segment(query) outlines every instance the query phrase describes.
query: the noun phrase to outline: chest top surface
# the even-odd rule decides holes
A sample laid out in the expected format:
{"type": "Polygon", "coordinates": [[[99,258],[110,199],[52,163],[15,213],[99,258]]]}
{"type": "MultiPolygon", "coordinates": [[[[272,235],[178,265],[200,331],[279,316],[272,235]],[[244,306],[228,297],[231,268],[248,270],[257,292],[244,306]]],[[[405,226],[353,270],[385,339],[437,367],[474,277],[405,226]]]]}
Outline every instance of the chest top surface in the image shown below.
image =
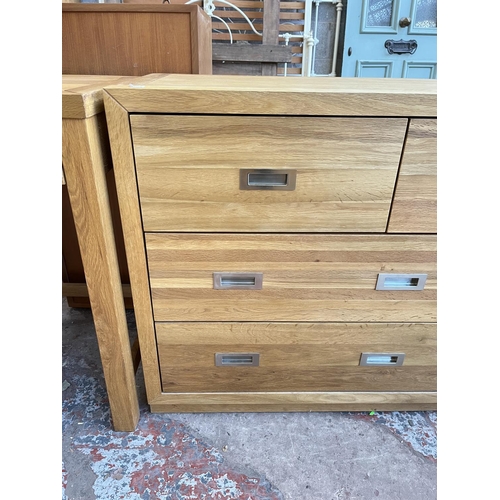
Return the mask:
{"type": "Polygon", "coordinates": [[[432,117],[437,116],[437,82],[433,80],[338,78],[323,77],[311,78],[298,78],[208,75],[153,74],[105,87],[106,92],[130,113],[175,113],[279,115],[335,116],[432,117]]]}

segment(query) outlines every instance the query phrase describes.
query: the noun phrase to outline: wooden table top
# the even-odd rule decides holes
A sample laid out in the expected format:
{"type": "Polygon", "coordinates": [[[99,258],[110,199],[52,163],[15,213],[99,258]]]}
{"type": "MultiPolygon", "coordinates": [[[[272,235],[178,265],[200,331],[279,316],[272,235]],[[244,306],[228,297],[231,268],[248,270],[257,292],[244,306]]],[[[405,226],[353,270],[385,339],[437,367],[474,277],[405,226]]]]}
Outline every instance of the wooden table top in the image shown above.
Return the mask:
{"type": "Polygon", "coordinates": [[[130,77],[103,75],[62,75],[62,118],[75,118],[80,119],[90,117],[103,111],[104,110],[102,90],[104,86],[116,84],[126,80],[130,80],[130,77]]]}

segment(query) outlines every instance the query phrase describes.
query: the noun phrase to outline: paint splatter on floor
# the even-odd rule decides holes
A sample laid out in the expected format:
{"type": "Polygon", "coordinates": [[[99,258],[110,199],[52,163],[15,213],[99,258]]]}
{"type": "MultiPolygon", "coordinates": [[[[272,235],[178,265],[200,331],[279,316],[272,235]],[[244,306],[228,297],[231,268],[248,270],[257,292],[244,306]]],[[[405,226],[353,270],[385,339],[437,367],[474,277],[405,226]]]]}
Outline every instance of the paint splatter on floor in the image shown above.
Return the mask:
{"type": "Polygon", "coordinates": [[[361,413],[350,413],[351,417],[375,423],[386,427],[403,442],[405,442],[411,449],[424,457],[433,461],[437,461],[437,412],[373,412],[373,414],[361,413]]]}
{"type": "MultiPolygon", "coordinates": [[[[213,499],[222,500],[282,500],[283,496],[266,478],[258,475],[250,476],[227,467],[220,452],[191,434],[183,424],[161,415],[146,414],[144,408],[136,431],[132,433],[115,432],[111,431],[105,391],[96,379],[76,375],[72,382],[76,386],[74,397],[63,400],[63,429],[76,425],[77,432],[72,439],[73,449],[91,458],[91,467],[96,477],[93,488],[96,498],[100,500],[116,500],[120,499],[155,500],[213,499]]],[[[63,471],[63,500],[65,497],[65,477],[63,471]]]]}
{"type": "MultiPolygon", "coordinates": [[[[93,491],[97,500],[115,500],[127,498],[133,500],[182,500],[186,499],[249,500],[282,500],[283,496],[266,478],[258,474],[252,475],[244,474],[225,465],[222,453],[191,433],[182,423],[162,415],[151,414],[145,404],[141,410],[141,417],[136,431],[129,433],[112,431],[107,396],[101,379],[84,375],[74,375],[71,379],[71,386],[64,391],[63,408],[63,431],[70,431],[72,438],[72,449],[89,457],[95,479],[93,491]]],[[[437,460],[437,412],[374,412],[372,413],[347,413],[352,418],[361,419],[386,428],[414,451],[433,461],[437,460]]],[[[62,500],[74,500],[66,495],[68,474],[63,463],[62,478],[62,500]]]]}
{"type": "Polygon", "coordinates": [[[67,480],[67,472],[63,461],[62,466],[62,500],[67,500],[66,494],[67,480]]]}

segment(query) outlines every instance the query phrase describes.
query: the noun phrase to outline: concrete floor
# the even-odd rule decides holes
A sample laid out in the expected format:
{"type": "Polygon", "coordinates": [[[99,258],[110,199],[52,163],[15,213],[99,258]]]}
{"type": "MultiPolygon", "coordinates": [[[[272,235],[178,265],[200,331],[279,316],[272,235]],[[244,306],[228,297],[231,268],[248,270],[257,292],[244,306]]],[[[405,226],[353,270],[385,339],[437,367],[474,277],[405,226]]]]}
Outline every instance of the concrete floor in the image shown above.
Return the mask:
{"type": "MultiPolygon", "coordinates": [[[[158,500],[208,499],[273,500],[338,500],[342,499],[413,500],[431,500],[437,498],[436,412],[319,413],[171,414],[154,415],[148,412],[141,369],[136,376],[142,414],[136,432],[112,432],[108,403],[90,309],[71,309],[63,298],[62,310],[63,358],[62,412],[62,500],[112,500],[125,499],[158,500]]],[[[131,340],[136,336],[133,312],[127,311],[131,340]]]]}

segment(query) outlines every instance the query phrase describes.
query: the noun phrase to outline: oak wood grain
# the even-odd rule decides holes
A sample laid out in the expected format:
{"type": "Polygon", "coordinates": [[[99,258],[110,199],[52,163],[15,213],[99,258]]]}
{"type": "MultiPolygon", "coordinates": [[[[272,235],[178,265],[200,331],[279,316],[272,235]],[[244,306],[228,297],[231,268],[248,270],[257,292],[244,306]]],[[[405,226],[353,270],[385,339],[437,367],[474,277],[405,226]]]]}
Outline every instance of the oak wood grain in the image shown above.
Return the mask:
{"type": "Polygon", "coordinates": [[[406,119],[316,118],[275,117],[133,115],[131,120],[142,213],[145,231],[287,231],[310,232],[362,231],[381,232],[385,230],[407,123],[406,119]],[[296,189],[292,191],[240,190],[239,176],[242,169],[297,169],[296,189]]]}
{"type": "Polygon", "coordinates": [[[66,183],[78,236],[78,240],[85,271],[85,276],[92,309],[114,428],[121,431],[133,431],[138,421],[139,411],[134,372],[123,298],[106,182],[105,161],[100,142],[101,134],[97,117],[80,120],[68,119],[62,121],[62,161],[66,178],[66,183]]]}
{"type": "Polygon", "coordinates": [[[127,85],[109,85],[107,90],[124,108],[133,113],[192,113],[213,114],[215,110],[221,110],[221,102],[225,114],[288,115],[319,116],[350,116],[435,117],[437,112],[437,84],[435,80],[426,80],[318,77],[314,78],[284,78],[277,76],[263,76],[257,79],[251,76],[211,75],[173,75],[158,74],[142,86],[133,88],[127,85]]]}
{"type": "Polygon", "coordinates": [[[395,233],[437,233],[437,120],[411,119],[408,134],[404,150],[388,227],[388,232],[395,233]]]}
{"type": "MultiPolygon", "coordinates": [[[[278,169],[280,158],[266,142],[268,135],[276,142],[289,161],[307,163],[299,146],[304,138],[296,133],[288,143],[284,138],[283,120],[290,118],[305,132],[308,153],[317,149],[304,118],[352,120],[356,117],[391,123],[402,122],[403,136],[409,119],[436,117],[436,92],[435,81],[385,81],[373,79],[292,79],[158,74],[135,80],[132,85],[110,85],[105,91],[120,111],[120,125],[114,138],[127,152],[123,157],[129,191],[122,196],[129,231],[136,231],[130,248],[137,258],[135,266],[140,276],[132,285],[140,288],[142,316],[145,323],[154,310],[155,328],[148,324],[140,339],[149,350],[148,401],[152,411],[314,411],[423,410],[436,408],[436,235],[373,234],[374,224],[359,230],[367,234],[335,234],[331,227],[322,235],[314,225],[303,231],[292,225],[280,231],[235,229],[216,222],[219,216],[233,222],[241,206],[248,207],[247,218],[255,214],[256,206],[270,205],[263,212],[286,218],[308,201],[309,192],[326,205],[333,183],[320,184],[317,178],[331,169],[332,151],[318,162],[308,181],[315,188],[304,192],[281,213],[277,197],[290,193],[266,192],[254,203],[254,193],[233,192],[235,161],[247,161],[248,168],[261,168],[257,161],[270,159],[278,169]],[[427,286],[421,291],[374,291],[377,276],[381,272],[428,274],[427,286]],[[213,290],[213,272],[263,272],[263,290],[213,290]],[[402,367],[358,367],[360,353],[369,352],[405,352],[408,358],[402,367]],[[214,352],[260,352],[260,367],[214,367],[214,352]],[[141,222],[139,206],[152,202],[159,205],[157,213],[180,229],[160,223],[151,233],[141,222]],[[209,115],[201,126],[190,116],[141,117],[137,114],[209,115]],[[140,197],[135,182],[132,151],[129,140],[136,151],[140,197]],[[217,148],[212,142],[221,131],[227,136],[217,148]],[[191,213],[167,214],[176,204],[191,213]],[[132,119],[133,131],[125,130],[125,115],[132,119]],[[213,203],[226,203],[223,210],[210,211],[213,203]],[[238,146],[247,154],[233,154],[238,146]],[[204,206],[195,212],[190,204],[204,206]],[[215,126],[220,117],[224,127],[215,126]],[[163,168],[170,174],[162,177],[163,168]]],[[[381,130],[371,131],[372,140],[362,141],[340,154],[347,168],[336,167],[336,186],[348,190],[351,182],[367,183],[367,172],[356,178],[357,171],[366,169],[366,161],[351,162],[367,145],[374,148],[367,161],[378,161],[386,151],[381,130]]],[[[339,143],[355,141],[356,128],[339,127],[314,134],[321,146],[336,132],[343,136],[339,143]]],[[[393,167],[381,160],[378,181],[393,167]]],[[[370,194],[378,199],[377,184],[371,184],[370,194]]],[[[361,197],[360,210],[365,210],[370,200],[361,197]]]]}
{"type": "Polygon", "coordinates": [[[107,75],[62,75],[62,119],[79,119],[91,117],[104,111],[103,99],[102,94],[104,86],[119,82],[130,81],[130,78],[107,75]]]}
{"type": "Polygon", "coordinates": [[[163,392],[211,392],[215,390],[234,392],[266,390],[275,391],[297,391],[372,390],[382,386],[388,390],[436,390],[436,324],[332,323],[311,324],[307,323],[157,323],[156,328],[163,387],[163,392]],[[359,367],[360,357],[363,352],[389,352],[404,353],[406,357],[402,367],[359,367]],[[260,366],[236,367],[217,367],[214,362],[216,353],[260,353],[260,366]]]}
{"type": "Polygon", "coordinates": [[[433,391],[402,391],[396,392],[378,391],[306,392],[259,392],[240,393],[192,393],[172,394],[164,393],[155,401],[150,404],[152,413],[169,412],[262,412],[311,411],[416,411],[435,410],[437,406],[437,393],[433,391]]]}
{"type": "Polygon", "coordinates": [[[292,365],[289,369],[254,367],[225,367],[199,368],[194,364],[188,368],[162,367],[163,392],[181,393],[190,392],[200,393],[216,391],[223,392],[253,392],[257,390],[268,391],[316,391],[320,392],[341,391],[373,391],[382,389],[390,391],[432,391],[436,389],[436,379],[437,371],[435,367],[375,367],[316,367],[295,369],[292,365]]]}
{"type": "Polygon", "coordinates": [[[105,91],[104,96],[104,102],[110,140],[112,157],[115,168],[115,177],[127,259],[136,321],[148,400],[152,400],[160,394],[161,390],[152,311],[146,260],[144,248],[140,210],[137,195],[137,187],[128,113],[113,99],[105,91]]]}
{"type": "Polygon", "coordinates": [[[257,234],[246,235],[224,234],[164,234],[146,233],[146,242],[155,321],[381,321],[408,322],[436,320],[436,236],[370,235],[295,235],[257,234]],[[375,283],[380,272],[429,274],[423,291],[375,291],[375,283]],[[213,272],[263,272],[263,290],[217,290],[213,288],[213,272]]]}
{"type": "MultiPolygon", "coordinates": [[[[62,75],[62,120],[85,119],[92,119],[96,121],[99,134],[95,142],[95,147],[99,147],[100,153],[98,157],[103,163],[106,173],[106,183],[114,233],[116,250],[122,283],[129,284],[126,258],[124,252],[123,238],[117,205],[115,185],[105,117],[102,93],[102,87],[108,82],[130,80],[130,77],[121,77],[94,75],[62,75]]],[[[65,264],[65,275],[63,281],[69,283],[81,283],[85,280],[83,263],[81,258],[72,210],[67,191],[67,187],[63,184],[62,191],[62,251],[65,264]]],[[[82,297],[68,296],[68,306],[73,307],[91,307],[89,300],[82,297]]],[[[134,307],[128,296],[125,300],[125,307],[130,308],[134,307]]],[[[74,147],[74,155],[78,157],[78,148],[74,147]]]]}

